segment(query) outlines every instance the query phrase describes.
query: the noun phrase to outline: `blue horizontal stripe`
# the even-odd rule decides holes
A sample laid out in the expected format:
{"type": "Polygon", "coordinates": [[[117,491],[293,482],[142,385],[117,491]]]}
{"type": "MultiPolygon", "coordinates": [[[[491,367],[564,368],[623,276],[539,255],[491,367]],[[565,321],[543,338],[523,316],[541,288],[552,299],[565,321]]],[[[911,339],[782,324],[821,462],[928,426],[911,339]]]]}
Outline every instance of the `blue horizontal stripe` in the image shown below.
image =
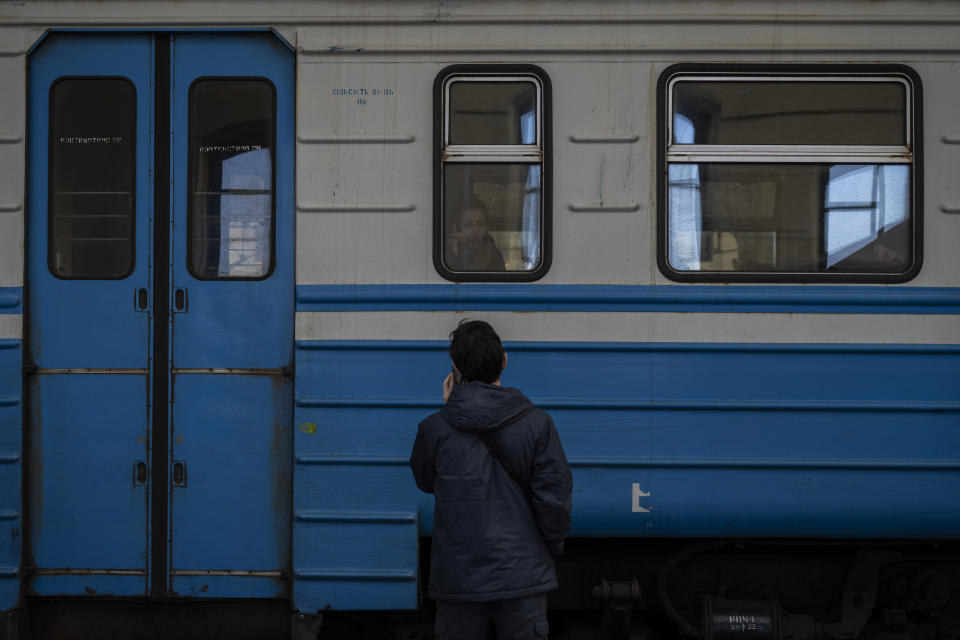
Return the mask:
{"type": "Polygon", "coordinates": [[[890,314],[960,314],[960,287],[856,286],[803,286],[605,285],[554,285],[518,283],[514,284],[368,285],[297,285],[297,311],[455,310],[460,311],[477,310],[671,312],[728,312],[890,314]]]}
{"type": "Polygon", "coordinates": [[[6,464],[15,463],[20,460],[20,453],[0,453],[0,464],[6,464]]]}
{"type": "MultiPolygon", "coordinates": [[[[856,402],[781,400],[761,400],[757,401],[741,400],[659,399],[643,398],[609,399],[539,398],[533,397],[534,404],[543,409],[629,410],[685,411],[689,410],[706,411],[722,410],[727,411],[890,411],[913,412],[960,412],[960,402],[938,401],[866,401],[856,402]]],[[[295,405],[303,407],[353,408],[441,408],[444,403],[434,398],[399,398],[362,396],[358,397],[298,397],[295,405]]]]}
{"type": "MultiPolygon", "coordinates": [[[[773,469],[792,470],[813,469],[825,470],[892,471],[960,471],[960,460],[836,459],[727,458],[675,458],[653,457],[603,456],[573,457],[568,458],[569,465],[574,468],[630,468],[693,469],[746,469],[769,470],[773,469]]],[[[409,459],[401,456],[300,455],[296,459],[299,464],[316,465],[371,466],[381,465],[385,466],[408,465],[409,459]]]]}
{"type": "MultiPolygon", "coordinates": [[[[893,344],[771,343],[718,343],[696,342],[669,343],[629,342],[570,342],[532,341],[528,342],[505,342],[504,346],[512,351],[537,352],[629,352],[652,353],[764,353],[845,354],[849,353],[872,354],[905,354],[960,355],[960,345],[893,344]]],[[[298,340],[295,344],[298,351],[448,351],[450,342],[443,340],[420,341],[403,340],[298,340]]]]}
{"type": "Polygon", "coordinates": [[[0,287],[0,313],[22,313],[22,287],[0,287]]]}
{"type": "Polygon", "coordinates": [[[0,577],[14,577],[18,575],[19,569],[18,567],[0,567],[0,577]]]}
{"type": "Polygon", "coordinates": [[[399,511],[347,510],[335,510],[299,511],[295,513],[296,520],[306,522],[366,523],[416,523],[416,513],[399,511]]]}
{"type": "Polygon", "coordinates": [[[0,350],[4,350],[15,349],[19,347],[22,342],[18,339],[0,339],[0,350]]]}
{"type": "Polygon", "coordinates": [[[391,465],[407,465],[409,461],[408,457],[392,456],[372,456],[350,455],[299,455],[295,457],[296,464],[311,465],[339,465],[362,466],[391,465]]]}
{"type": "Polygon", "coordinates": [[[416,570],[361,569],[342,568],[306,568],[295,571],[295,577],[300,579],[319,580],[380,581],[413,581],[417,579],[416,570]]]}
{"type": "Polygon", "coordinates": [[[924,461],[915,460],[799,459],[730,458],[700,459],[622,457],[575,457],[568,460],[571,466],[577,468],[630,468],[703,469],[755,469],[770,470],[775,469],[792,470],[797,469],[820,470],[922,471],[953,471],[960,470],[960,460],[924,461]]]}
{"type": "Polygon", "coordinates": [[[351,398],[343,397],[296,397],[295,402],[296,406],[304,407],[345,408],[433,408],[438,409],[442,407],[443,403],[436,399],[402,398],[386,398],[364,397],[351,398]]]}
{"type": "Polygon", "coordinates": [[[0,520],[16,520],[19,516],[19,512],[15,511],[6,511],[4,512],[0,512],[0,520]]]}
{"type": "Polygon", "coordinates": [[[19,397],[0,397],[0,406],[16,406],[19,402],[19,397]]]}

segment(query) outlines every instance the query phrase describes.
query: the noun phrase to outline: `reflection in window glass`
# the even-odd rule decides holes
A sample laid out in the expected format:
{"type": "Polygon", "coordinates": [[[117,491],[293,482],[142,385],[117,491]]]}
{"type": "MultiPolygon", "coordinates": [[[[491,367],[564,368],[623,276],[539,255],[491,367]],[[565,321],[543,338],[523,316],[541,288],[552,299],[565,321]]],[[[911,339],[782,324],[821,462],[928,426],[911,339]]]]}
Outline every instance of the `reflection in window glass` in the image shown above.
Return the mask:
{"type": "MultiPolygon", "coordinates": [[[[669,257],[671,265],[683,265],[682,270],[698,270],[700,262],[699,256],[701,219],[699,167],[694,164],[672,164],[668,184],[671,218],[669,229],[669,257]]],[[[693,125],[689,119],[681,115],[676,115],[674,119],[674,135],[680,143],[693,139],[693,125]]]]}
{"type": "Polygon", "coordinates": [[[909,182],[908,167],[900,165],[842,165],[831,167],[826,192],[825,217],[827,269],[843,267],[869,270],[877,264],[885,264],[892,268],[903,269],[906,265],[906,246],[897,246],[890,236],[898,236],[900,245],[907,240],[906,234],[895,231],[907,220],[909,207],[909,182]],[[885,243],[877,241],[887,235],[885,243]]]}
{"type": "Polygon", "coordinates": [[[901,272],[911,264],[912,241],[909,223],[909,166],[903,165],[754,164],[674,164],[669,165],[668,191],[669,221],[669,264],[677,271],[788,272],[901,272]]]}
{"type": "Polygon", "coordinates": [[[444,168],[444,233],[443,262],[450,270],[486,272],[509,271],[531,271],[539,266],[541,259],[540,219],[541,215],[541,167],[536,164],[449,164],[444,168]]]}
{"type": "Polygon", "coordinates": [[[133,270],[136,94],[134,86],[124,78],[64,78],[52,85],[50,100],[51,126],[50,132],[48,264],[52,273],[59,277],[95,279],[124,277],[133,270]]]}
{"type": "Polygon", "coordinates": [[[858,274],[874,276],[864,280],[900,281],[918,266],[914,191],[915,113],[912,101],[914,75],[902,67],[894,70],[834,67],[818,73],[783,65],[784,72],[747,68],[729,73],[690,65],[661,81],[668,112],[661,115],[670,128],[664,149],[665,179],[660,265],[665,274],[679,280],[720,280],[760,281],[773,279],[770,274],[803,274],[805,281],[841,280],[833,275],[858,274]]]}
{"type": "Polygon", "coordinates": [[[449,122],[448,143],[456,145],[497,145],[536,144],[536,119],[537,96],[536,87],[532,82],[456,81],[449,86],[449,122]]]}
{"type": "Polygon", "coordinates": [[[191,157],[190,248],[190,271],[199,278],[259,278],[268,274],[272,262],[273,238],[273,158],[275,127],[273,86],[265,80],[231,79],[198,80],[190,89],[190,153],[191,157]]]}
{"type": "Polygon", "coordinates": [[[718,145],[751,144],[776,145],[811,144],[834,145],[905,145],[906,88],[901,82],[803,81],[713,81],[691,80],[675,83],[673,113],[685,116],[694,129],[694,134],[683,139],[674,131],[674,144],[714,144],[718,145]]]}

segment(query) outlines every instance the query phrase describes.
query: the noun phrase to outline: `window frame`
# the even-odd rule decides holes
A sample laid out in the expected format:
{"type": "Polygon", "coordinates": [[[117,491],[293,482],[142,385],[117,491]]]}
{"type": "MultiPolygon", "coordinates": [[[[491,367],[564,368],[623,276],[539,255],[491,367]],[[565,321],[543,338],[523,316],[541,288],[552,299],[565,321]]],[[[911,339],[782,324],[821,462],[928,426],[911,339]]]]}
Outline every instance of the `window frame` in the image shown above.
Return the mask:
{"type": "Polygon", "coordinates": [[[678,282],[873,283],[901,283],[913,279],[920,271],[923,260],[922,84],[919,75],[910,67],[896,64],[808,65],[740,65],[684,63],[668,67],[660,75],[657,87],[657,261],[660,272],[669,279],[678,282]],[[668,194],[668,172],[671,164],[708,162],[731,164],[790,164],[805,163],[826,164],[906,164],[910,169],[910,212],[913,258],[907,270],[897,273],[812,271],[808,272],[677,271],[669,263],[668,194]],[[679,80],[706,80],[738,81],[901,82],[906,88],[904,123],[906,136],[904,146],[864,145],[728,145],[672,144],[673,114],[672,87],[679,80]]]}
{"type": "Polygon", "coordinates": [[[60,280],[123,280],[129,277],[135,272],[137,264],[137,186],[138,176],[137,172],[138,118],[139,97],[135,83],[129,77],[116,75],[65,75],[58,77],[52,82],[48,91],[47,156],[47,227],[46,231],[47,267],[51,275],[60,280]],[[127,85],[133,94],[133,111],[130,128],[130,160],[132,180],[130,196],[131,200],[130,263],[128,272],[113,276],[80,276],[59,274],[54,268],[53,260],[54,196],[54,123],[54,93],[57,86],[63,82],[76,80],[118,80],[127,85]]]}
{"type": "Polygon", "coordinates": [[[434,80],[433,119],[434,123],[433,196],[433,263],[440,277],[455,282],[530,282],[542,278],[550,268],[552,259],[552,89],[549,77],[541,67],[528,64],[458,64],[443,68],[434,80]],[[535,164],[541,167],[540,265],[529,271],[455,271],[444,265],[444,169],[447,164],[535,164]],[[448,145],[449,127],[449,86],[456,81],[476,82],[519,81],[529,78],[537,87],[537,145],[448,145]]]}
{"type": "Polygon", "coordinates": [[[277,124],[278,118],[276,86],[269,77],[261,76],[199,76],[192,81],[187,93],[187,121],[186,143],[187,165],[186,185],[185,238],[186,249],[185,254],[187,271],[191,277],[201,281],[225,282],[230,281],[253,282],[266,280],[273,275],[277,263],[276,254],[277,198],[276,190],[277,168],[277,124]],[[268,268],[263,275],[254,277],[234,276],[201,276],[193,271],[193,237],[192,233],[194,218],[194,166],[195,160],[192,151],[194,129],[192,96],[195,85],[205,81],[262,81],[270,88],[272,99],[272,118],[271,122],[273,146],[271,150],[271,196],[270,241],[269,245],[270,257],[268,268]]]}

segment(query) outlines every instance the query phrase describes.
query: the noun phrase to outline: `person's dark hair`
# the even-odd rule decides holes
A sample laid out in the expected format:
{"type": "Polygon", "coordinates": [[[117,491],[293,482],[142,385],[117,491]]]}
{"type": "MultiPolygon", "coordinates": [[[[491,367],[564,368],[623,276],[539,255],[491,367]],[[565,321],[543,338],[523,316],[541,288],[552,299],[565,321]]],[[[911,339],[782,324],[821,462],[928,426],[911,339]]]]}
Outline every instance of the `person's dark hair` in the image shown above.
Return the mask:
{"type": "Polygon", "coordinates": [[[478,210],[483,214],[485,219],[489,221],[489,212],[484,202],[476,196],[470,196],[468,200],[467,205],[461,212],[460,216],[462,217],[471,211],[478,210]]]}
{"type": "Polygon", "coordinates": [[[462,320],[450,336],[451,342],[449,352],[450,356],[463,378],[464,382],[481,381],[489,384],[494,382],[500,377],[503,366],[504,350],[499,337],[490,324],[483,321],[462,320]]]}

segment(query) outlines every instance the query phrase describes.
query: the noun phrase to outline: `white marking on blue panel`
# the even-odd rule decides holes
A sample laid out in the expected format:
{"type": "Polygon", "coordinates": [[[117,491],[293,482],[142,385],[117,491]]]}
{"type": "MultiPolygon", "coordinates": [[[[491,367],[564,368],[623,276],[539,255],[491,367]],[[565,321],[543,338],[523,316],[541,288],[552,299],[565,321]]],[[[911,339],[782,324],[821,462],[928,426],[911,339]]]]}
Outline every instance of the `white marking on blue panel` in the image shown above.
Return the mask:
{"type": "Polygon", "coordinates": [[[640,498],[645,497],[649,497],[651,493],[642,491],[638,483],[632,483],[632,512],[637,513],[649,513],[650,509],[640,506],[640,498]]]}

